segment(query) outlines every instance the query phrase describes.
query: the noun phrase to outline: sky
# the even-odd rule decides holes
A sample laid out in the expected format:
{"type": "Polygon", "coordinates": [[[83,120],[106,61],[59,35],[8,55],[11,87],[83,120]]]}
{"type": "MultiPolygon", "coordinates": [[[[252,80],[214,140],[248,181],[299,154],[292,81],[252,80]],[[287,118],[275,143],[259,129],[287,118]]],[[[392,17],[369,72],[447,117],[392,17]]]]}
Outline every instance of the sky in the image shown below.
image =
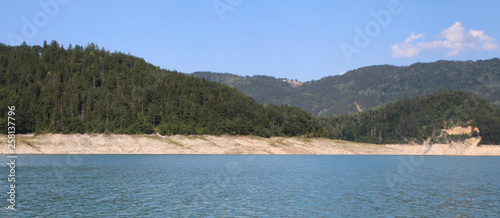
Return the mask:
{"type": "Polygon", "coordinates": [[[500,1],[493,0],[473,1],[439,0],[368,0],[364,1],[294,0],[168,0],[160,1],[146,0],[142,1],[112,0],[17,0],[0,2],[0,42],[9,45],[20,45],[24,40],[29,45],[38,45],[55,40],[66,47],[71,44],[84,46],[93,43],[112,52],[117,51],[143,58],[148,62],[161,68],[183,72],[208,71],[234,74],[243,76],[264,75],[306,81],[316,80],[366,66],[387,64],[399,66],[406,66],[418,62],[432,62],[440,60],[476,60],[500,57],[500,28],[498,28],[500,1]]]}

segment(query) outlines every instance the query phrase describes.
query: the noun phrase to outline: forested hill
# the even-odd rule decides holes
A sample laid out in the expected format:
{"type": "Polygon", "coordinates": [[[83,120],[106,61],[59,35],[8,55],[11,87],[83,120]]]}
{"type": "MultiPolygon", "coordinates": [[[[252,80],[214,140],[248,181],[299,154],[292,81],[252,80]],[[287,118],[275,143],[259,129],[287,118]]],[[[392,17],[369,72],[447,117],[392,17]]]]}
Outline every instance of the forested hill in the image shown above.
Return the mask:
{"type": "Polygon", "coordinates": [[[261,104],[275,104],[279,105],[283,104],[292,105],[303,108],[310,103],[309,98],[305,98],[301,95],[300,91],[288,83],[282,81],[284,79],[277,79],[273,77],[261,75],[251,77],[245,76],[247,77],[238,76],[233,74],[225,73],[199,72],[194,72],[193,76],[228,85],[228,86],[233,87],[251,97],[261,104]],[[309,102],[302,102],[307,101],[309,102]]]}
{"type": "Polygon", "coordinates": [[[255,99],[258,103],[267,104],[286,104],[302,108],[317,116],[347,114],[345,113],[369,109],[402,99],[436,92],[440,90],[462,90],[480,96],[500,107],[500,58],[481,61],[439,61],[432,63],[417,63],[410,66],[400,67],[385,65],[366,67],[350,71],[342,75],[326,77],[320,80],[307,82],[297,87],[294,87],[281,79],[260,76],[248,77],[243,77],[227,74],[221,74],[206,72],[194,73],[195,76],[206,78],[210,80],[223,83],[232,86],[255,99]]]}
{"type": "Polygon", "coordinates": [[[353,141],[388,144],[393,143],[407,143],[412,142],[421,143],[426,140],[431,140],[430,143],[451,141],[455,141],[471,137],[476,134],[482,137],[481,144],[500,144],[500,108],[472,94],[461,91],[442,91],[437,93],[401,100],[394,103],[389,103],[386,107],[368,110],[361,113],[354,113],[346,115],[326,117],[322,119],[322,123],[327,129],[331,138],[353,141]],[[456,136],[449,136],[441,133],[442,130],[458,126],[478,128],[479,132],[456,136]]]}
{"type": "Polygon", "coordinates": [[[0,43],[0,110],[2,133],[6,133],[8,106],[15,106],[15,125],[17,133],[119,133],[132,134],[137,133],[186,134],[226,134],[270,136],[280,135],[285,136],[307,135],[314,136],[323,132],[318,120],[302,109],[286,106],[262,106],[249,97],[228,86],[179,73],[175,71],[164,70],[147,63],[143,59],[117,52],[111,53],[91,43],[87,47],[77,46],[63,47],[54,41],[49,44],[45,43],[41,46],[8,46],[0,43]]]}

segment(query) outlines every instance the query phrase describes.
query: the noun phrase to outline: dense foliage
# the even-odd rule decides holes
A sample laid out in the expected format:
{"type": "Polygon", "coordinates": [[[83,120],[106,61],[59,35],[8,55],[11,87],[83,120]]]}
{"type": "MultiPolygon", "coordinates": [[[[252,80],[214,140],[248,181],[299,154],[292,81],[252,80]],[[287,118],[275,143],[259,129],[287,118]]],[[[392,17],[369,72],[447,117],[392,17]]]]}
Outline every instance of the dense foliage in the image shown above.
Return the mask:
{"type": "Polygon", "coordinates": [[[227,134],[271,136],[292,136],[303,135],[316,136],[324,132],[318,120],[301,109],[287,106],[270,106],[264,107],[245,95],[225,85],[167,70],[163,70],[145,62],[143,59],[117,52],[111,53],[93,44],[86,46],[70,46],[65,48],[54,41],[50,44],[45,43],[41,46],[7,46],[0,43],[0,125],[6,133],[7,106],[14,105],[16,109],[15,121],[17,133],[121,133],[132,134],[136,133],[187,134],[227,134]]]}
{"type": "Polygon", "coordinates": [[[455,126],[470,126],[479,128],[479,134],[482,138],[481,144],[500,144],[500,108],[472,94],[461,91],[442,91],[437,93],[431,94],[424,96],[401,100],[394,103],[389,103],[386,107],[373,109],[359,113],[354,113],[345,115],[322,118],[322,123],[327,129],[331,138],[353,141],[376,143],[407,143],[412,142],[421,143],[425,140],[430,139],[436,141],[441,134],[441,130],[455,126]]]}
{"type": "Polygon", "coordinates": [[[295,88],[280,79],[260,76],[248,77],[243,77],[227,74],[219,74],[206,72],[193,74],[196,76],[229,85],[246,94],[263,104],[286,104],[302,108],[316,116],[337,115],[358,111],[358,106],[363,110],[369,109],[402,99],[434,93],[440,90],[462,90],[480,96],[500,107],[500,59],[496,58],[491,60],[477,61],[440,61],[433,63],[417,63],[410,66],[400,67],[386,65],[366,67],[350,71],[342,75],[326,77],[320,80],[307,82],[300,86],[295,88]]]}

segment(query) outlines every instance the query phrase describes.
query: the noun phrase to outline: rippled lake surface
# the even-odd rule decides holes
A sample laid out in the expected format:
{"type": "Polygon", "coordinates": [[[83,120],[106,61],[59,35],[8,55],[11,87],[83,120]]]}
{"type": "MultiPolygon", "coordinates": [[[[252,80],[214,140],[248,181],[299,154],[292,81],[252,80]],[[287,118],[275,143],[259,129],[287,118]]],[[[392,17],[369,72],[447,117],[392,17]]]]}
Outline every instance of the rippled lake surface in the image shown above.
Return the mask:
{"type": "Polygon", "coordinates": [[[1,178],[0,182],[2,205],[0,216],[147,216],[193,217],[206,216],[297,217],[392,216],[498,217],[500,213],[500,157],[397,156],[348,156],[326,155],[18,155],[16,170],[16,212],[7,210],[8,172],[6,156],[0,156],[1,178]]]}

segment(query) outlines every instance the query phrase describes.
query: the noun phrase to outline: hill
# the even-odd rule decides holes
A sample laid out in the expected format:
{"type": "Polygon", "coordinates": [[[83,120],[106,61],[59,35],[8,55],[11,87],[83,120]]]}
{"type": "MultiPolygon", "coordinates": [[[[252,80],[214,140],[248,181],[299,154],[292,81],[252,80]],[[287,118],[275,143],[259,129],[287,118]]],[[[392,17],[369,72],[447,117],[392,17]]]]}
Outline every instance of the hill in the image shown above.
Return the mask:
{"type": "Polygon", "coordinates": [[[252,99],[228,86],[182,74],[175,71],[165,70],[147,63],[143,59],[117,52],[111,53],[93,44],[83,47],[78,45],[65,48],[54,41],[50,44],[45,43],[41,46],[8,46],[0,43],[0,112],[2,132],[7,133],[8,106],[15,106],[15,123],[16,133],[114,133],[122,134],[149,133],[159,132],[164,135],[179,134],[220,134],[274,136],[316,135],[323,132],[318,120],[303,110],[295,107],[283,106],[262,106],[252,99]]]}
{"type": "Polygon", "coordinates": [[[292,105],[303,108],[307,103],[302,101],[307,100],[301,96],[300,92],[297,92],[296,88],[282,79],[277,79],[273,77],[261,75],[250,77],[244,77],[226,73],[196,72],[191,75],[220,83],[233,87],[245,94],[251,97],[262,104],[274,104],[279,105],[283,104],[292,105]]]}
{"type": "Polygon", "coordinates": [[[399,67],[387,65],[371,66],[353,70],[341,75],[326,77],[316,81],[306,82],[299,86],[294,86],[280,79],[263,76],[244,77],[228,74],[221,74],[206,72],[197,72],[192,75],[229,85],[253,98],[258,102],[264,104],[285,104],[302,108],[316,116],[337,115],[369,109],[402,99],[436,92],[440,90],[461,90],[481,96],[495,105],[500,106],[500,59],[496,58],[491,60],[469,61],[439,61],[432,63],[417,63],[410,66],[399,67]]]}
{"type": "Polygon", "coordinates": [[[482,137],[481,144],[500,144],[500,108],[472,94],[461,91],[442,91],[437,93],[401,100],[383,107],[352,114],[322,118],[322,123],[327,129],[331,138],[353,141],[385,144],[398,143],[422,143],[426,141],[430,143],[445,143],[449,141],[459,141],[478,136],[482,137]]]}

